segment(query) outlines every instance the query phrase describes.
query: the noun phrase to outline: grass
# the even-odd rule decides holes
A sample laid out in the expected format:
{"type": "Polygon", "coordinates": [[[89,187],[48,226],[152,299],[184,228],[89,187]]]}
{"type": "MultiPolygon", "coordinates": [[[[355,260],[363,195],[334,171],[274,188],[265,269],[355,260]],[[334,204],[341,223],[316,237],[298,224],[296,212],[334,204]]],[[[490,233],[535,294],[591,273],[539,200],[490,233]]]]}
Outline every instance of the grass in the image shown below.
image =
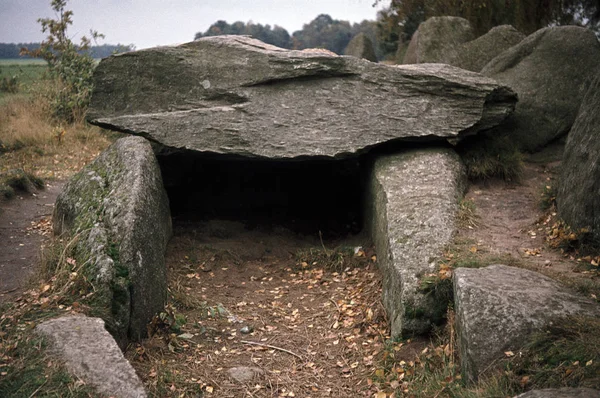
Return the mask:
{"type": "MultiPolygon", "coordinates": [[[[72,250],[73,242],[57,238],[49,242],[43,252],[41,269],[32,282],[33,288],[15,301],[4,306],[0,312],[0,397],[31,397],[35,396],[62,397],[99,397],[89,386],[70,376],[62,364],[49,354],[45,341],[33,332],[36,325],[46,319],[67,313],[80,312],[89,314],[94,312],[94,289],[80,271],[84,265],[72,250]]],[[[7,76],[18,76],[19,93],[0,93],[0,196],[0,200],[9,199],[19,191],[30,191],[43,187],[45,180],[63,180],[70,177],[93,159],[114,140],[115,135],[87,125],[82,121],[67,125],[58,124],[50,115],[48,103],[39,93],[47,82],[41,78],[46,68],[45,63],[34,60],[21,60],[17,62],[2,60],[0,64],[0,78],[7,76]]]]}
{"type": "MultiPolygon", "coordinates": [[[[33,85],[40,80],[47,70],[48,70],[45,61],[37,59],[4,59],[0,61],[0,82],[15,79],[17,93],[28,93],[33,85]]],[[[10,101],[12,94],[0,90],[0,104],[10,101]]]]}
{"type": "Polygon", "coordinates": [[[424,398],[437,397],[470,398],[509,397],[534,389],[572,387],[600,388],[600,337],[597,332],[600,327],[600,319],[588,317],[574,317],[558,319],[545,328],[531,335],[516,357],[503,359],[496,369],[490,371],[473,384],[466,384],[461,376],[453,310],[449,308],[447,326],[438,331],[429,344],[412,360],[397,358],[397,354],[405,342],[388,342],[378,359],[378,369],[373,379],[381,384],[389,385],[395,392],[395,397],[407,397],[424,398]]]}
{"type": "Polygon", "coordinates": [[[516,182],[519,181],[523,166],[522,165],[523,157],[516,145],[507,135],[491,135],[483,133],[473,137],[469,137],[462,141],[456,148],[466,167],[468,178],[475,181],[480,180],[499,179],[516,182]]]}
{"type": "Polygon", "coordinates": [[[70,125],[57,124],[48,114],[48,108],[42,97],[18,95],[11,96],[9,101],[0,103],[0,182],[6,180],[14,170],[20,170],[19,174],[27,174],[32,181],[37,177],[50,180],[57,179],[66,179],[92,160],[114,140],[116,134],[104,132],[98,128],[87,125],[83,122],[70,125]]]}

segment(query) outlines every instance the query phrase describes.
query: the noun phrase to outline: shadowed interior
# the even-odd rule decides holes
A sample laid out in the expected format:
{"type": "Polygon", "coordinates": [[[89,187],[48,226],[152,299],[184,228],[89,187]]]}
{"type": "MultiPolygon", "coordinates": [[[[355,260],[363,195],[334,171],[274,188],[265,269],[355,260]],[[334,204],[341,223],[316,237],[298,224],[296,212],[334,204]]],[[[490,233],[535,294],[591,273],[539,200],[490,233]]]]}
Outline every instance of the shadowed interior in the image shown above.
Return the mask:
{"type": "Polygon", "coordinates": [[[222,155],[210,155],[189,151],[177,151],[168,153],[159,153],[158,157],[174,220],[201,221],[211,219],[220,219],[242,221],[249,227],[279,225],[301,233],[311,234],[320,232],[327,237],[340,237],[360,232],[363,224],[363,196],[365,192],[365,159],[360,157],[340,160],[290,160],[282,161],[249,159],[222,155]]]}

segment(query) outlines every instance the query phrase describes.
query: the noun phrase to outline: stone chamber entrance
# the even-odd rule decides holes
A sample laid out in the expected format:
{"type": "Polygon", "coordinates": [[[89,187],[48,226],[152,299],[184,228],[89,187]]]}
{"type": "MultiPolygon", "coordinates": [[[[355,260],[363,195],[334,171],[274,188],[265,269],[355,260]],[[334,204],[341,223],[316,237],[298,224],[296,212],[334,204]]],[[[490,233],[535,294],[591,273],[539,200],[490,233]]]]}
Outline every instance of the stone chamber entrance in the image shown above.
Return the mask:
{"type": "Polygon", "coordinates": [[[150,393],[159,396],[200,396],[211,393],[218,397],[369,396],[377,390],[370,380],[389,333],[384,309],[381,302],[381,276],[376,264],[377,258],[365,229],[364,208],[369,157],[364,156],[341,160],[284,161],[251,160],[226,156],[211,156],[188,152],[175,152],[158,155],[172,213],[174,235],[168,247],[166,258],[169,278],[169,305],[153,327],[151,337],[128,351],[128,358],[144,381],[150,393]]]}

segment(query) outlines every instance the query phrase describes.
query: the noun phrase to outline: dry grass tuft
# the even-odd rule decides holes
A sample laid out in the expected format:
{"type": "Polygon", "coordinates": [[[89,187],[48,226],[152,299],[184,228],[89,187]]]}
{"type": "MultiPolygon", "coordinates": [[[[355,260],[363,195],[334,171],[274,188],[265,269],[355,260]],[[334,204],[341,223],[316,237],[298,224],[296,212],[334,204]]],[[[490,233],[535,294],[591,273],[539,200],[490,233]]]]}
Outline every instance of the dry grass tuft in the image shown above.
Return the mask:
{"type": "Polygon", "coordinates": [[[0,103],[0,180],[16,170],[26,174],[46,179],[64,179],[69,177],[91,161],[115,139],[115,133],[107,133],[98,128],[90,126],[82,122],[69,125],[59,125],[49,115],[49,107],[43,98],[31,96],[16,95],[0,103]]]}

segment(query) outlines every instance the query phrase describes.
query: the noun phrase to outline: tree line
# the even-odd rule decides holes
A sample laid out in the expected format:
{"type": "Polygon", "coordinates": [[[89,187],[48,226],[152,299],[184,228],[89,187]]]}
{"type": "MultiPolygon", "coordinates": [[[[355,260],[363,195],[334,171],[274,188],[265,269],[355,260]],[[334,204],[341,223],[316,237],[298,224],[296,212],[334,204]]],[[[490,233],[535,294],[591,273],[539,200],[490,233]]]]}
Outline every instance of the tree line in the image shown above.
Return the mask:
{"type": "MultiPolygon", "coordinates": [[[[300,30],[289,34],[283,27],[257,24],[250,21],[246,23],[239,21],[230,24],[222,20],[215,22],[204,32],[196,32],[195,39],[203,37],[228,34],[237,35],[249,35],[262,41],[276,46],[289,49],[322,48],[341,54],[353,37],[362,31],[373,43],[378,60],[394,58],[399,44],[410,40],[420,23],[431,17],[438,16],[456,16],[465,18],[470,22],[477,36],[481,35],[498,25],[508,24],[525,34],[530,34],[541,28],[556,25],[576,25],[592,29],[600,38],[600,0],[392,0],[390,6],[379,11],[375,21],[367,20],[357,23],[334,19],[326,14],[319,15],[300,30]]],[[[375,0],[376,4],[382,0],[375,0]]]]}
{"type": "Polygon", "coordinates": [[[251,22],[246,23],[239,21],[230,24],[222,20],[215,22],[204,32],[196,32],[195,39],[203,37],[228,34],[235,35],[249,35],[259,40],[282,48],[299,50],[307,48],[324,48],[341,55],[352,38],[362,32],[373,42],[378,60],[386,56],[379,48],[377,42],[376,21],[364,20],[359,23],[351,23],[347,21],[334,19],[326,14],[321,14],[309,23],[303,25],[302,29],[291,34],[285,29],[277,25],[264,25],[251,22]]]}
{"type": "MultiPolygon", "coordinates": [[[[32,56],[23,52],[23,48],[31,51],[39,50],[41,43],[37,42],[35,43],[0,43],[0,59],[32,58],[32,56]]],[[[116,53],[124,52],[133,50],[135,47],[132,45],[124,45],[120,44],[114,45],[105,44],[101,45],[89,46],[91,47],[85,51],[93,58],[104,58],[116,53]]]]}

